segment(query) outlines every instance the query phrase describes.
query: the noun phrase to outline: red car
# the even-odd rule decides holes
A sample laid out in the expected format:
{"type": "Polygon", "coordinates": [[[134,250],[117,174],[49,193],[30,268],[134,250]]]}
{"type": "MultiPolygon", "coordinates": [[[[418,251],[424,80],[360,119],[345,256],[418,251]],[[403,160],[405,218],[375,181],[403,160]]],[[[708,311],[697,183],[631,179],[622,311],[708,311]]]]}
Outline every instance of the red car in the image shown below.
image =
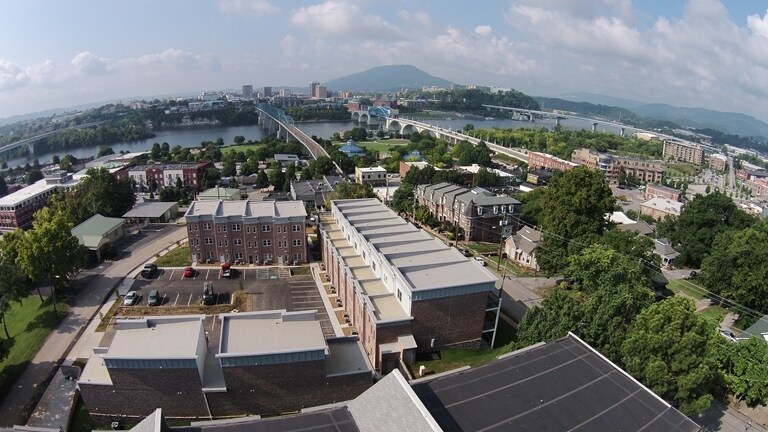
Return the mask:
{"type": "Polygon", "coordinates": [[[195,274],[195,271],[193,267],[186,267],[183,272],[183,278],[193,278],[195,274]]]}

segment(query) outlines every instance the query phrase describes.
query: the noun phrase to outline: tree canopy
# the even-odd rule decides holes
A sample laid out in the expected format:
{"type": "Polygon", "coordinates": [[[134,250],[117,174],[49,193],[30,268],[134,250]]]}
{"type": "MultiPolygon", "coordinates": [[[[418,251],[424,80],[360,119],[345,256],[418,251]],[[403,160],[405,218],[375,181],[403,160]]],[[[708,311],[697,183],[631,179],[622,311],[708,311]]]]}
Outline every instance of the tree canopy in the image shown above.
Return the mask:
{"type": "Polygon", "coordinates": [[[715,239],[721,233],[728,230],[740,230],[753,224],[755,219],[737,207],[733,200],[723,193],[717,191],[707,195],[697,194],[692,200],[685,205],[679,217],[675,218],[670,218],[659,224],[659,234],[668,237],[680,254],[676,259],[676,263],[692,267],[699,267],[712,250],[715,239]]]}
{"type": "Polygon", "coordinates": [[[603,174],[599,171],[580,166],[562,173],[557,173],[542,194],[540,199],[541,213],[541,225],[544,233],[541,245],[537,250],[537,261],[542,269],[549,275],[559,272],[567,265],[569,256],[575,254],[583,247],[596,241],[609,226],[605,214],[612,211],[615,204],[615,200],[603,174]]]}
{"type": "Polygon", "coordinates": [[[719,337],[714,331],[713,326],[705,317],[696,313],[693,302],[689,299],[681,297],[671,297],[648,307],[637,316],[629,330],[621,350],[626,371],[643,383],[663,399],[670,401],[686,414],[698,413],[709,407],[713,398],[711,393],[719,378],[712,351],[715,337],[719,337]]]}

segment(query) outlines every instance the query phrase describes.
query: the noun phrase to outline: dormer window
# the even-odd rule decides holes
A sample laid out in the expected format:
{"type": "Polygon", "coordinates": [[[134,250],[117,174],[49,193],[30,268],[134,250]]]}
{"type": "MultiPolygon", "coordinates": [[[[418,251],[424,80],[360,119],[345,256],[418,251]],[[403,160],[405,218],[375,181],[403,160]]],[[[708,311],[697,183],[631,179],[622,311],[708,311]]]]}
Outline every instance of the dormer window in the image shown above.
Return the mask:
{"type": "Polygon", "coordinates": [[[493,212],[494,214],[498,214],[499,207],[498,206],[494,206],[493,208],[493,212]]]}
{"type": "Polygon", "coordinates": [[[482,215],[483,213],[483,208],[479,206],[477,209],[477,213],[478,215],[482,215]]]}

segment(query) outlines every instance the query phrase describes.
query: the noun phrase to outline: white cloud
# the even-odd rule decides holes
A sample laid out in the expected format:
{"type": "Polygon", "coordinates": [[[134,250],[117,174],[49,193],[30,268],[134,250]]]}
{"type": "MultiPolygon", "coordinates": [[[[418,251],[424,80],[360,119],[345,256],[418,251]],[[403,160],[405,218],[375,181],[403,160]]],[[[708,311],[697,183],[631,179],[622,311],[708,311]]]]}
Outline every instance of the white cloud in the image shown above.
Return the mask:
{"type": "Polygon", "coordinates": [[[30,78],[24,70],[14,63],[4,59],[0,59],[0,91],[9,90],[25,86],[30,80],[30,78]]]}
{"type": "Polygon", "coordinates": [[[312,34],[324,36],[349,36],[361,40],[379,39],[392,40],[398,40],[404,38],[402,31],[397,27],[378,16],[364,13],[357,4],[330,0],[323,3],[307,7],[302,7],[294,11],[291,17],[291,22],[312,34]]]}
{"type": "Polygon", "coordinates": [[[212,56],[207,54],[197,54],[187,51],[176,49],[168,49],[160,53],[148,54],[135,58],[128,58],[118,61],[117,65],[121,68],[143,67],[184,68],[195,68],[218,71],[221,67],[219,60],[212,56]]]}
{"type": "Polygon", "coordinates": [[[268,0],[219,0],[218,7],[220,11],[228,14],[251,13],[258,15],[270,15],[278,12],[279,8],[275,6],[268,0]]]}
{"type": "Polygon", "coordinates": [[[74,68],[74,72],[77,74],[90,75],[100,75],[108,72],[110,68],[109,60],[105,58],[96,56],[89,52],[83,52],[78,54],[72,59],[71,64],[74,68]]]}
{"type": "Polygon", "coordinates": [[[474,30],[475,34],[479,35],[480,36],[485,37],[491,34],[492,30],[491,26],[485,25],[478,25],[474,30]]]}
{"type": "Polygon", "coordinates": [[[768,38],[768,10],[763,18],[759,14],[749,15],[747,19],[748,28],[756,35],[768,38]]]}

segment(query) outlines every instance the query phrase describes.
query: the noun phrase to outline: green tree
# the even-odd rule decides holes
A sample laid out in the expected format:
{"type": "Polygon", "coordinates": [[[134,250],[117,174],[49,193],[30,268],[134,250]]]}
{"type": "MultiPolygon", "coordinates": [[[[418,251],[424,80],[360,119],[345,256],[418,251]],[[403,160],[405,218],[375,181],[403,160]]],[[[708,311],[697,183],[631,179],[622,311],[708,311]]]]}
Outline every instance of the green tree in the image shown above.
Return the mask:
{"type": "Polygon", "coordinates": [[[698,194],[689,202],[685,205],[679,217],[673,218],[658,225],[659,234],[668,237],[680,254],[675,263],[693,267],[699,267],[704,259],[710,254],[715,239],[718,235],[727,230],[739,230],[750,226],[755,222],[754,218],[738,208],[734,202],[726,195],[717,191],[708,195],[704,196],[698,194]]]}
{"type": "Polygon", "coordinates": [[[413,209],[414,191],[415,190],[414,186],[408,183],[402,183],[400,187],[393,193],[391,204],[392,208],[399,213],[412,213],[413,209]]]}
{"type": "Polygon", "coordinates": [[[221,173],[223,177],[230,177],[236,175],[236,161],[234,157],[230,157],[224,162],[221,173]]]}
{"type": "Polygon", "coordinates": [[[768,287],[765,283],[768,278],[768,223],[764,220],[751,227],[738,231],[727,231],[719,235],[714,242],[710,253],[702,262],[699,280],[709,290],[749,308],[760,311],[768,311],[768,287]]]}
{"type": "Polygon", "coordinates": [[[4,196],[8,194],[8,186],[7,184],[4,176],[0,175],[0,197],[4,196]]]}
{"type": "Polygon", "coordinates": [[[718,359],[727,390],[738,399],[746,401],[749,406],[764,405],[768,400],[768,357],[768,344],[762,338],[753,337],[748,340],[737,343],[730,343],[723,338],[717,345],[718,359]]]}
{"type": "Polygon", "coordinates": [[[235,144],[243,144],[245,141],[245,137],[241,135],[238,135],[233,138],[235,144]]]}
{"type": "Polygon", "coordinates": [[[0,245],[0,270],[3,276],[0,280],[0,320],[2,321],[6,339],[10,339],[10,335],[7,328],[7,322],[5,315],[14,302],[21,302],[26,295],[28,286],[28,280],[25,275],[21,272],[16,262],[16,258],[20,252],[17,249],[21,243],[7,237],[23,236],[23,232],[19,230],[5,235],[5,239],[0,245]]]}
{"type": "MultiPolygon", "coordinates": [[[[104,168],[91,168],[86,172],[86,176],[80,184],[81,195],[74,200],[79,202],[81,207],[89,210],[86,218],[98,213],[108,217],[120,217],[133,207],[135,200],[135,196],[130,178],[119,179],[104,168]]],[[[79,224],[82,220],[76,220],[72,223],[79,224]]]]}
{"type": "Polygon", "coordinates": [[[500,177],[497,173],[490,171],[484,167],[481,167],[475,175],[473,179],[473,186],[486,187],[499,185],[500,181],[500,177]]]}
{"type": "Polygon", "coordinates": [[[330,175],[335,172],[335,167],[332,160],[329,157],[321,156],[316,159],[311,161],[308,167],[313,175],[314,178],[320,178],[326,175],[330,175]]]}
{"type": "Polygon", "coordinates": [[[101,145],[98,152],[96,157],[103,157],[101,156],[111,155],[115,154],[114,150],[110,147],[105,145],[101,145]]]}
{"type": "Polygon", "coordinates": [[[268,173],[269,183],[270,185],[274,186],[276,191],[281,190],[285,181],[285,177],[283,172],[282,167],[279,162],[273,162],[270,166],[268,173]]]}
{"type": "Polygon", "coordinates": [[[71,233],[72,225],[64,215],[56,213],[49,208],[43,208],[36,213],[32,229],[26,232],[21,243],[23,247],[18,252],[17,263],[21,271],[38,285],[46,283],[51,287],[51,296],[55,315],[58,315],[56,307],[56,291],[67,285],[70,279],[81,266],[85,264],[86,254],[85,249],[71,233]]]}
{"type": "Polygon", "coordinates": [[[537,261],[542,269],[549,275],[558,273],[567,265],[569,256],[575,254],[585,245],[595,242],[609,226],[605,214],[612,211],[615,205],[615,200],[603,174],[599,171],[580,166],[565,172],[556,174],[542,194],[541,199],[541,223],[544,234],[542,242],[537,250],[537,261]]]}
{"type": "Polygon", "coordinates": [[[650,281],[660,272],[660,258],[654,253],[655,249],[654,240],[649,237],[642,235],[632,231],[625,231],[615,228],[606,231],[600,241],[600,243],[612,249],[622,255],[629,258],[638,265],[639,270],[643,273],[645,280],[650,281]]]}
{"type": "Polygon", "coordinates": [[[719,379],[713,350],[714,338],[719,336],[714,332],[713,325],[703,316],[696,313],[692,300],[682,297],[671,297],[648,307],[636,317],[622,346],[623,359],[626,371],[643,383],[662,398],[672,402],[685,414],[690,415],[700,412],[709,407],[713,398],[712,393],[719,379]]]}
{"type": "Polygon", "coordinates": [[[44,176],[40,170],[38,169],[32,169],[27,172],[27,173],[25,177],[25,182],[30,185],[44,178],[44,176]]]}
{"type": "Polygon", "coordinates": [[[265,188],[270,185],[269,184],[269,179],[267,174],[264,169],[260,169],[257,175],[256,182],[256,186],[259,188],[265,188]]]}
{"type": "Polygon", "coordinates": [[[331,200],[336,199],[351,199],[370,198],[374,198],[377,196],[369,184],[362,184],[350,182],[340,182],[335,188],[334,192],[331,195],[331,200]]]}
{"type": "Polygon", "coordinates": [[[157,161],[161,160],[161,148],[159,143],[153,143],[153,144],[150,151],[150,157],[153,161],[157,161]]]}
{"type": "Polygon", "coordinates": [[[549,293],[539,306],[535,306],[526,312],[519,326],[519,341],[522,346],[527,346],[540,342],[548,342],[565,336],[568,332],[581,333],[582,321],[585,317],[585,307],[586,295],[577,291],[570,291],[559,286],[549,293]]]}

